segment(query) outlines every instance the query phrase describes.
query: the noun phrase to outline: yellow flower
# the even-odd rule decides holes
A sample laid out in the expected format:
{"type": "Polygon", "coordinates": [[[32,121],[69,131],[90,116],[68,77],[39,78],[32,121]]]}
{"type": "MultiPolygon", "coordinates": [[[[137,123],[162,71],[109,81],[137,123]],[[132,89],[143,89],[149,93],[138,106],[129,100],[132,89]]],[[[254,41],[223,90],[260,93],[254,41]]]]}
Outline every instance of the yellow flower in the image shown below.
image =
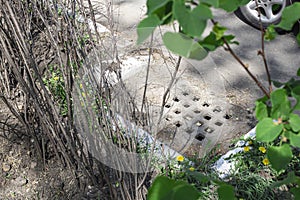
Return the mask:
{"type": "Polygon", "coordinates": [[[81,84],[79,86],[81,90],[83,87],[83,85],[81,84]]]}
{"type": "Polygon", "coordinates": [[[250,147],[249,146],[245,146],[244,149],[245,153],[246,152],[250,151],[250,147]]]}
{"type": "Polygon", "coordinates": [[[266,151],[265,147],[259,147],[259,151],[263,152],[261,153],[266,153],[266,151]]]}
{"type": "Polygon", "coordinates": [[[247,142],[249,143],[247,144],[252,145],[253,143],[253,141],[251,140],[247,142]]]}
{"type": "Polygon", "coordinates": [[[85,98],[86,96],[86,95],[83,91],[82,93],[82,97],[85,98]]]}
{"type": "Polygon", "coordinates": [[[178,155],[176,158],[177,161],[182,162],[184,161],[184,157],[182,155],[178,155]]]}
{"type": "Polygon", "coordinates": [[[59,80],[59,78],[60,77],[56,76],[53,78],[55,81],[59,80]]]}
{"type": "Polygon", "coordinates": [[[266,158],[264,159],[263,159],[262,163],[265,165],[269,165],[270,163],[268,159],[266,158]]]}
{"type": "Polygon", "coordinates": [[[194,167],[190,167],[189,170],[193,172],[195,169],[194,167]]]}

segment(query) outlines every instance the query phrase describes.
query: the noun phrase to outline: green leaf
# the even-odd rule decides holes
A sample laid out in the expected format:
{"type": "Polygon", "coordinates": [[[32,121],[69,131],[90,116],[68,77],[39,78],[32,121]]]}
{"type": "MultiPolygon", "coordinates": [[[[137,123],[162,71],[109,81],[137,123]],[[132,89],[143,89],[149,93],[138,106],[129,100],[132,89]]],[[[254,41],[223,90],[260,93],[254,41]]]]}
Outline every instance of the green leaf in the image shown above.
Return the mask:
{"type": "Polygon", "coordinates": [[[221,8],[228,12],[230,12],[234,11],[240,6],[247,4],[250,0],[219,0],[219,8],[221,8]]]}
{"type": "Polygon", "coordinates": [[[255,110],[256,118],[260,121],[265,118],[268,117],[268,112],[266,104],[262,102],[258,101],[254,104],[256,104],[255,110]]]}
{"type": "Polygon", "coordinates": [[[189,175],[194,178],[198,181],[202,183],[208,183],[211,179],[211,178],[207,176],[202,173],[198,172],[188,172],[189,175]]]}
{"type": "Polygon", "coordinates": [[[295,87],[300,86],[300,80],[296,80],[295,78],[291,78],[288,82],[284,83],[284,88],[282,89],[285,89],[287,93],[287,95],[291,95],[292,89],[293,91],[295,87]]]}
{"type": "Polygon", "coordinates": [[[189,200],[198,200],[200,196],[200,194],[193,186],[186,183],[183,184],[185,185],[178,186],[175,188],[174,189],[175,191],[171,199],[169,200],[182,200],[187,198],[187,196],[189,200]]]}
{"type": "Polygon", "coordinates": [[[203,4],[199,4],[198,6],[191,11],[190,9],[186,7],[183,1],[182,1],[176,0],[178,1],[174,1],[173,8],[175,19],[177,19],[184,32],[188,35],[195,37],[201,37],[202,34],[206,27],[207,19],[211,19],[212,15],[211,11],[209,7],[203,4]]]}
{"type": "Polygon", "coordinates": [[[211,9],[206,5],[204,4],[199,4],[197,7],[192,10],[191,15],[198,18],[198,19],[205,20],[212,19],[213,17],[211,9]]]}
{"type": "Polygon", "coordinates": [[[299,177],[296,176],[294,171],[290,172],[289,172],[286,178],[282,180],[278,181],[275,182],[271,184],[272,189],[273,188],[277,188],[283,185],[292,184],[290,183],[295,183],[299,182],[300,178],[299,180],[299,177]]]}
{"type": "Polygon", "coordinates": [[[300,32],[299,32],[296,37],[297,42],[300,47],[300,32]]]}
{"type": "Polygon", "coordinates": [[[297,71],[297,76],[300,76],[300,67],[297,71]]]}
{"type": "Polygon", "coordinates": [[[173,1],[169,1],[167,4],[162,7],[158,9],[154,12],[151,14],[156,14],[159,18],[161,21],[161,25],[164,25],[169,23],[172,22],[173,18],[173,14],[172,10],[173,6],[173,1]]]}
{"type": "Polygon", "coordinates": [[[191,185],[187,184],[186,182],[173,180],[163,176],[158,176],[155,180],[149,190],[148,193],[147,199],[150,200],[179,200],[184,199],[188,196],[190,200],[196,200],[198,199],[200,195],[198,191],[191,185]]]}
{"type": "Polygon", "coordinates": [[[282,14],[281,22],[276,26],[286,30],[291,30],[293,26],[300,18],[300,3],[298,2],[285,8],[282,14]]]}
{"type": "Polygon", "coordinates": [[[285,30],[291,30],[293,26],[297,21],[299,18],[300,20],[300,2],[297,2],[287,7],[283,10],[281,19],[280,23],[275,26],[285,30]]]}
{"type": "Polygon", "coordinates": [[[163,35],[163,41],[166,47],[174,53],[184,57],[193,59],[200,60],[204,59],[207,55],[208,53],[201,45],[191,38],[181,33],[176,33],[168,32],[163,35]]]}
{"type": "Polygon", "coordinates": [[[271,142],[273,141],[279,136],[283,129],[283,125],[274,123],[272,119],[270,118],[264,118],[257,124],[256,131],[256,137],[258,141],[265,142],[271,142]]]}
{"type": "Polygon", "coordinates": [[[173,1],[171,0],[147,0],[147,15],[151,15],[152,14],[159,9],[165,6],[168,2],[173,1]]]}
{"type": "Polygon", "coordinates": [[[168,197],[172,191],[173,188],[177,185],[175,181],[163,176],[159,176],[161,177],[157,177],[154,181],[148,192],[148,200],[156,200],[163,199],[168,197]]]}
{"type": "Polygon", "coordinates": [[[223,27],[218,24],[215,24],[213,27],[213,32],[216,36],[217,41],[218,40],[222,38],[224,34],[227,29],[226,27],[223,27]]]}
{"type": "Polygon", "coordinates": [[[300,134],[298,133],[299,134],[295,134],[291,132],[289,132],[289,136],[290,144],[295,147],[299,147],[300,149],[300,134]]]}
{"type": "Polygon", "coordinates": [[[264,35],[264,39],[267,41],[270,41],[276,38],[277,33],[275,29],[274,25],[269,25],[271,26],[268,26],[264,35]]]}
{"type": "Polygon", "coordinates": [[[217,47],[221,46],[223,43],[222,41],[218,41],[216,38],[216,36],[212,31],[208,36],[203,39],[203,41],[200,41],[200,44],[206,49],[210,51],[214,51],[217,47]]]}
{"type": "MultiPolygon", "coordinates": [[[[297,101],[296,105],[294,106],[293,110],[300,110],[300,85],[298,86],[297,86],[293,88],[291,94],[297,101]]],[[[299,71],[300,73],[300,70],[298,70],[299,71]]]]}
{"type": "Polygon", "coordinates": [[[257,100],[257,101],[265,103],[269,100],[269,99],[266,95],[262,97],[258,99],[257,100]]]}
{"type": "Polygon", "coordinates": [[[294,199],[297,200],[299,200],[300,198],[300,188],[298,187],[299,188],[295,187],[293,188],[290,189],[290,190],[293,195],[294,195],[294,199]]]}
{"type": "Polygon", "coordinates": [[[232,200],[236,199],[235,196],[234,187],[231,185],[229,185],[224,183],[220,185],[217,190],[218,194],[220,200],[232,200]]]}
{"type": "Polygon", "coordinates": [[[212,6],[216,8],[219,7],[219,0],[202,0],[199,2],[205,3],[212,6]]]}
{"type": "Polygon", "coordinates": [[[286,119],[289,114],[291,110],[290,102],[288,99],[285,89],[277,89],[271,93],[271,101],[272,105],[271,114],[272,118],[275,119],[281,118],[284,120],[286,119]]]}
{"type": "Polygon", "coordinates": [[[268,148],[267,155],[273,169],[274,169],[277,171],[279,171],[283,169],[288,165],[291,160],[293,155],[289,145],[287,144],[283,144],[283,145],[278,147],[274,146],[270,146],[272,147],[268,148]]]}
{"type": "Polygon", "coordinates": [[[299,115],[295,114],[292,113],[291,115],[290,113],[290,117],[289,122],[291,126],[293,131],[295,132],[299,132],[300,130],[300,119],[299,115]]]}
{"type": "Polygon", "coordinates": [[[234,44],[239,45],[239,42],[237,41],[231,41],[236,37],[232,35],[224,35],[223,38],[230,44],[234,44]]]}
{"type": "Polygon", "coordinates": [[[275,87],[279,88],[285,85],[284,83],[277,81],[272,81],[275,87]]]}
{"type": "Polygon", "coordinates": [[[146,40],[153,32],[158,25],[160,25],[160,19],[156,16],[158,15],[151,15],[141,21],[138,25],[137,30],[138,37],[137,44],[140,44],[146,40]]]}

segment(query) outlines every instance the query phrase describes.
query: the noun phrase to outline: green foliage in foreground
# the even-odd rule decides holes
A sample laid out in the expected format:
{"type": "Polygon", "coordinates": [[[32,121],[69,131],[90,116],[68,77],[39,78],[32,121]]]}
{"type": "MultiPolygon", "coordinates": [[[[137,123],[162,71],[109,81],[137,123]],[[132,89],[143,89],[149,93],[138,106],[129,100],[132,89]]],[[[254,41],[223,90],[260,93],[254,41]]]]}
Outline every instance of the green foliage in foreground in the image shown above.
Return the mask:
{"type": "Polygon", "coordinates": [[[154,0],[147,0],[147,17],[141,21],[137,28],[138,38],[137,42],[139,44],[146,40],[153,32],[155,28],[161,25],[165,25],[175,21],[180,22],[180,30],[178,33],[174,32],[168,32],[164,34],[163,41],[166,47],[173,52],[182,56],[193,59],[201,60],[207,56],[208,52],[214,50],[218,47],[223,45],[225,40],[229,43],[233,43],[234,36],[230,35],[225,37],[224,35],[226,28],[215,24],[215,26],[211,32],[206,38],[202,38],[202,34],[206,28],[207,21],[213,19],[211,8],[219,8],[228,11],[234,11],[240,6],[249,2],[249,0],[240,0],[224,1],[226,0],[202,1],[196,6],[192,6],[192,1],[176,0],[164,0],[160,1],[154,0]]]}
{"type": "MultiPolygon", "coordinates": [[[[299,156],[300,148],[300,119],[299,115],[294,113],[300,111],[300,84],[299,80],[292,79],[286,83],[281,83],[275,82],[275,85],[281,88],[271,92],[271,99],[264,98],[256,102],[256,116],[259,121],[257,125],[256,134],[257,140],[268,144],[267,156],[273,169],[280,173],[288,173],[288,175],[284,182],[280,183],[289,184],[293,184],[293,188],[290,190],[296,199],[299,194],[300,178],[294,173],[299,171],[299,168],[289,171],[288,166],[291,162],[294,156],[299,156]]],[[[299,69],[297,75],[300,76],[299,69]]]]}
{"type": "MultiPolygon", "coordinates": [[[[167,177],[163,176],[158,176],[153,183],[148,193],[148,200],[181,200],[186,199],[193,200],[204,199],[204,194],[200,192],[192,185],[184,181],[171,179],[167,177]]],[[[189,176],[193,176],[196,180],[203,183],[211,181],[218,185],[217,192],[220,200],[224,200],[235,199],[234,187],[224,182],[216,180],[197,172],[189,172],[189,176]]]]}

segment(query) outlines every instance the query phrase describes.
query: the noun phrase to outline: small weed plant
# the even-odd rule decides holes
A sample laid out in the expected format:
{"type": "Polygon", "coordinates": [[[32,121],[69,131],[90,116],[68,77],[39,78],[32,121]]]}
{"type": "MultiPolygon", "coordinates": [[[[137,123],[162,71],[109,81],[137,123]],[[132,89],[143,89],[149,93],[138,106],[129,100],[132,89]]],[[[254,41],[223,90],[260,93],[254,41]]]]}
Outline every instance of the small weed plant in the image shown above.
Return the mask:
{"type": "Polygon", "coordinates": [[[51,93],[52,93],[54,98],[54,102],[57,102],[58,104],[60,113],[64,116],[67,114],[68,110],[66,99],[65,85],[63,76],[61,71],[56,67],[55,66],[51,66],[49,69],[49,74],[43,79],[44,83],[47,87],[50,92],[51,93]]]}

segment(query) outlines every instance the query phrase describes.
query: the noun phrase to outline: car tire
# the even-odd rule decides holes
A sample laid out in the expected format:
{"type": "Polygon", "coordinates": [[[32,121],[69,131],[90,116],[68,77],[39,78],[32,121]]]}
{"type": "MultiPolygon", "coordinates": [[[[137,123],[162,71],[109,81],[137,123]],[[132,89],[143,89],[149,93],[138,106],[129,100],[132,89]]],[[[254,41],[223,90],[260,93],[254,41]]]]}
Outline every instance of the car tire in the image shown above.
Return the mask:
{"type": "Polygon", "coordinates": [[[270,25],[279,23],[281,18],[282,12],[285,7],[291,4],[291,0],[283,0],[274,2],[273,0],[257,0],[258,6],[256,4],[255,0],[251,0],[247,5],[241,7],[236,11],[235,12],[236,16],[249,25],[255,28],[260,29],[260,24],[262,23],[263,28],[265,28],[270,25]],[[259,8],[261,15],[261,21],[260,23],[259,13],[257,8],[259,8]]]}

